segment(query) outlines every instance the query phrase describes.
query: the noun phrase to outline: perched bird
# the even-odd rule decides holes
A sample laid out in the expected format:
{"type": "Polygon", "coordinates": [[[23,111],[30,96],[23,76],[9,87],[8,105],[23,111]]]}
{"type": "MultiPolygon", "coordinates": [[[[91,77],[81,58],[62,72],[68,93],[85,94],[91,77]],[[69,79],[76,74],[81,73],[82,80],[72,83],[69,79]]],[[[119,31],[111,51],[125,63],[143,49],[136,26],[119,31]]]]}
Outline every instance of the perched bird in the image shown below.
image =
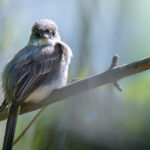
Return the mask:
{"type": "Polygon", "coordinates": [[[68,72],[68,68],[71,60],[72,54],[71,49],[65,43],[61,41],[58,31],[57,25],[53,21],[44,19],[46,20],[39,20],[33,25],[30,37],[28,44],[13,57],[6,65],[2,74],[2,86],[4,93],[4,97],[5,99],[0,109],[3,110],[6,106],[10,106],[8,119],[7,122],[4,140],[3,146],[3,150],[12,150],[12,148],[14,137],[17,120],[18,115],[20,106],[22,103],[29,102],[35,103],[41,101],[49,95],[53,90],[61,87],[65,85],[67,81],[68,72]]]}

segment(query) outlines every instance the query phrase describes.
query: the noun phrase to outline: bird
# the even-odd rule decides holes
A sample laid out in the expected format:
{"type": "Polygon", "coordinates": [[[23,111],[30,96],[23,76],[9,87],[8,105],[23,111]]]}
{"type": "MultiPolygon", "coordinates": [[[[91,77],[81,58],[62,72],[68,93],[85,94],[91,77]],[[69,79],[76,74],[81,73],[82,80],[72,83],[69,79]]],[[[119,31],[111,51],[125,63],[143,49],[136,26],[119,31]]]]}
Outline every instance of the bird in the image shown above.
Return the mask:
{"type": "Polygon", "coordinates": [[[66,85],[67,81],[69,65],[71,61],[73,55],[71,50],[69,46],[61,40],[56,23],[54,21],[47,19],[42,19],[35,22],[32,27],[30,37],[28,42],[26,46],[15,54],[8,62],[4,68],[2,74],[2,87],[4,94],[4,101],[0,107],[0,111],[9,106],[9,111],[8,118],[6,126],[4,139],[3,146],[2,150],[12,150],[17,121],[18,116],[20,109],[21,104],[30,102],[37,103],[45,99],[54,90],[62,87],[66,85]]]}

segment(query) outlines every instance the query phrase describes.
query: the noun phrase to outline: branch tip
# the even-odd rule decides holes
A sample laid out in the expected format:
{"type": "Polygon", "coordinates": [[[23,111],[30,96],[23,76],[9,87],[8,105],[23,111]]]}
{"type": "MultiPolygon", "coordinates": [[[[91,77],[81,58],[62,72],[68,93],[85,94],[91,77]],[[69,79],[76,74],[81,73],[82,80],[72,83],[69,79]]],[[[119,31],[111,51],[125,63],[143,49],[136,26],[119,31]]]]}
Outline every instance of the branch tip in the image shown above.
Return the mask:
{"type": "Polygon", "coordinates": [[[120,85],[116,82],[114,82],[114,85],[117,89],[118,90],[121,92],[122,92],[122,89],[120,85]]]}
{"type": "Polygon", "coordinates": [[[111,65],[109,69],[112,69],[118,65],[118,61],[119,57],[118,55],[114,55],[112,59],[112,61],[111,65]]]}

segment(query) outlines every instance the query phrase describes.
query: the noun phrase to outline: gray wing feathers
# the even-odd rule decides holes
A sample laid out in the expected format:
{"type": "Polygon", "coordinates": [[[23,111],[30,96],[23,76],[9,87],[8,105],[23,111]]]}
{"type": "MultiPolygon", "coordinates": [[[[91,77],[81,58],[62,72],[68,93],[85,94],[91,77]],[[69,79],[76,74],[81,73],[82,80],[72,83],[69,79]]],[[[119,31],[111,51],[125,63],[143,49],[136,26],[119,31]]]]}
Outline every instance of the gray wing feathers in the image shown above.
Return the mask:
{"type": "Polygon", "coordinates": [[[30,57],[27,61],[23,60],[25,62],[21,62],[20,65],[17,66],[18,69],[21,69],[20,74],[18,77],[15,89],[14,90],[14,97],[17,98],[17,101],[22,101],[30,95],[40,84],[46,77],[47,75],[51,75],[49,74],[58,70],[61,62],[62,54],[62,50],[60,45],[59,44],[54,47],[50,46],[52,47],[43,48],[36,56],[37,57],[30,57]]]}

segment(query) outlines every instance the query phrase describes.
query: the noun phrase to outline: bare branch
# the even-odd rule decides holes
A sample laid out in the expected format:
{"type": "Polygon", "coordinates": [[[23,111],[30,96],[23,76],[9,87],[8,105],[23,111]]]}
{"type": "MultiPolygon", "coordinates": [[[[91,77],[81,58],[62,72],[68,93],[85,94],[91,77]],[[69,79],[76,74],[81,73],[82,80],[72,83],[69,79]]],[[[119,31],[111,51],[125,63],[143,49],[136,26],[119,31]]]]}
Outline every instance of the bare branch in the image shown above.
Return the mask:
{"type": "MultiPolygon", "coordinates": [[[[35,104],[31,103],[26,103],[21,105],[21,109],[20,114],[22,114],[36,110],[42,107],[62,100],[69,97],[74,96],[82,92],[104,85],[104,84],[113,83],[125,77],[127,77],[143,71],[150,69],[150,57],[148,57],[126,65],[118,66],[120,67],[115,67],[112,69],[110,69],[105,72],[77,81],[67,85],[64,87],[53,91],[49,97],[41,102],[35,104]]],[[[7,114],[8,110],[6,108],[4,111],[0,112],[0,120],[3,120],[7,118],[7,114]]]]}

